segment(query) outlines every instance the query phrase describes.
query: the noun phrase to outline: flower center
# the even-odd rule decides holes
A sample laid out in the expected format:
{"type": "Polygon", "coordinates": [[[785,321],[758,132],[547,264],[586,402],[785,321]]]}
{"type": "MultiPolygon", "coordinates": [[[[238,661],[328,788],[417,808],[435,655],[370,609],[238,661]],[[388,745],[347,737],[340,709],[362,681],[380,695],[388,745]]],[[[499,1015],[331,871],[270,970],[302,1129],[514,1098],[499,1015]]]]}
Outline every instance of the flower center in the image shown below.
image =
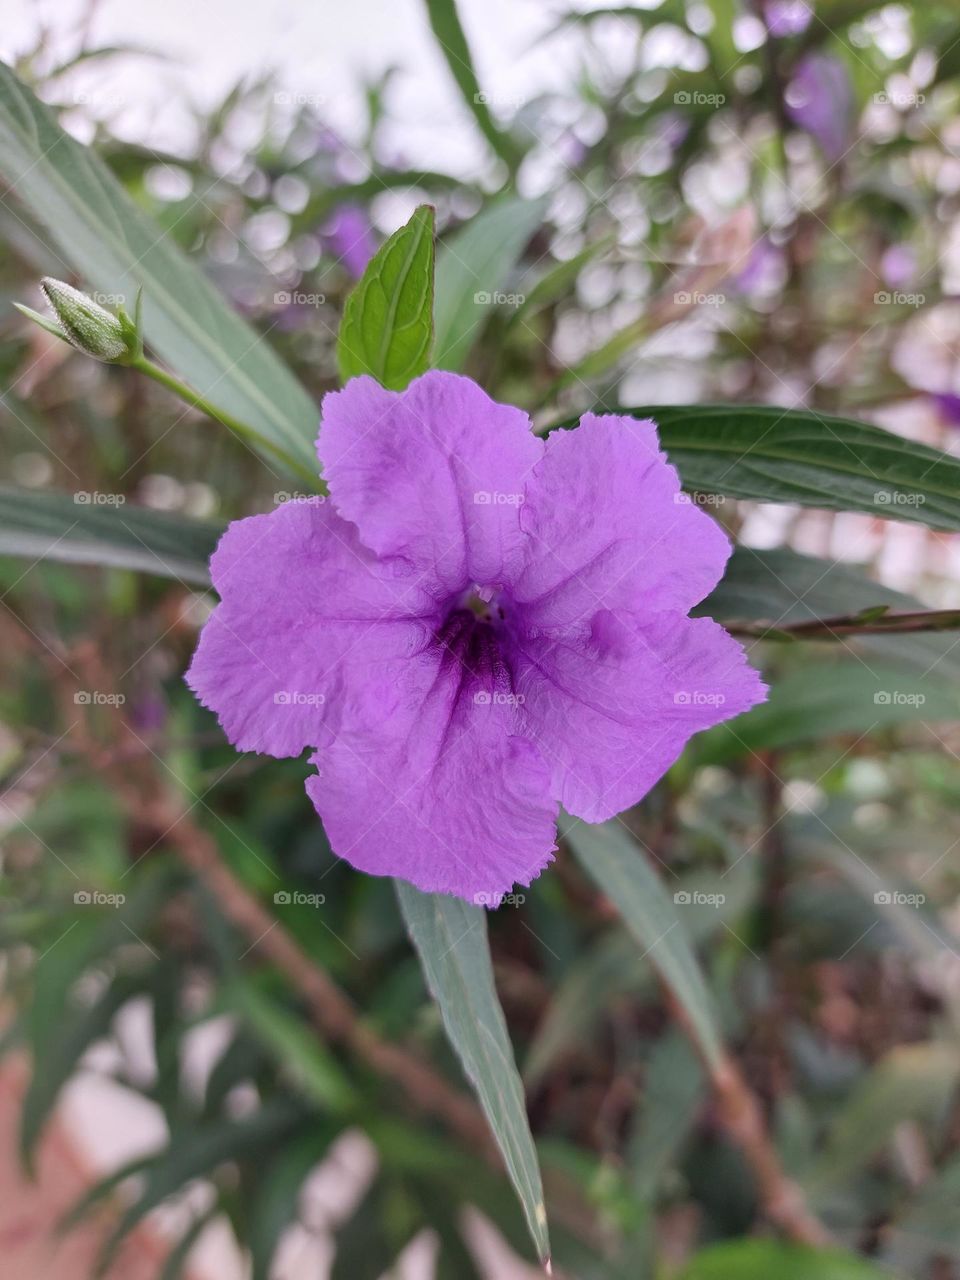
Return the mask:
{"type": "Polygon", "coordinates": [[[457,608],[468,610],[483,622],[494,624],[503,619],[504,615],[501,599],[501,587],[491,584],[474,584],[463,593],[458,602],[457,608]]]}
{"type": "Polygon", "coordinates": [[[503,629],[504,609],[500,602],[500,587],[475,585],[454,600],[447,616],[435,634],[435,642],[442,651],[441,662],[444,668],[453,669],[459,688],[458,697],[484,705],[501,701],[512,695],[513,679],[507,652],[506,636],[503,629]]]}

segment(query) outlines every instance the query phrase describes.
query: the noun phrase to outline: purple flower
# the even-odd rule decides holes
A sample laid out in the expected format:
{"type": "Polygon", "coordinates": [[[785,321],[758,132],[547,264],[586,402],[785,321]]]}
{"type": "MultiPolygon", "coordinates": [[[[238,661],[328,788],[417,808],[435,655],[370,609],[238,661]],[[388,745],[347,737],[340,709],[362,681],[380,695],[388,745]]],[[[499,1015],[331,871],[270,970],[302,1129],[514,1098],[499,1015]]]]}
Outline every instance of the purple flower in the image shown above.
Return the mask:
{"type": "Polygon", "coordinates": [[[881,256],[880,271],[885,283],[892,289],[904,289],[916,278],[918,264],[916,253],[909,244],[899,243],[888,246],[881,256]]]}
{"type": "Polygon", "coordinates": [[[960,427],[960,396],[947,392],[942,393],[932,393],[930,398],[936,407],[944,423],[952,427],[960,427]]]}
{"type": "Polygon", "coordinates": [[[492,401],[471,379],[431,371],[397,394],[362,376],[324,399],[319,451],[332,498],[303,499],[230,525],[210,561],[221,602],[205,627],[186,680],[238,748],[289,757],[313,747],[308,789],[336,853],[359,869],[481,902],[495,902],[517,882],[527,884],[551,861],[559,805],[588,822],[604,821],[641,799],[677,758],[691,735],[761,702],[765,689],[739,644],[711,619],[686,616],[719,580],[731,548],[721,528],[681,493],[676,473],[659,452],[655,425],[627,417],[585,415],[579,428],[538,439],[523,411],[492,401]]]}
{"type": "Polygon", "coordinates": [[[347,271],[357,280],[361,277],[377,246],[373,231],[365,210],[356,204],[346,203],[336,208],[332,220],[325,229],[324,237],[331,253],[343,263],[347,271]]]}
{"type": "Polygon", "coordinates": [[[768,31],[774,38],[782,38],[801,34],[809,25],[813,16],[812,4],[805,0],[767,0],[764,11],[768,31]]]}
{"type": "Polygon", "coordinates": [[[787,112],[792,121],[814,137],[829,161],[837,162],[848,148],[854,103],[853,91],[848,71],[842,59],[829,54],[811,53],[801,59],[785,96],[787,112]]]}

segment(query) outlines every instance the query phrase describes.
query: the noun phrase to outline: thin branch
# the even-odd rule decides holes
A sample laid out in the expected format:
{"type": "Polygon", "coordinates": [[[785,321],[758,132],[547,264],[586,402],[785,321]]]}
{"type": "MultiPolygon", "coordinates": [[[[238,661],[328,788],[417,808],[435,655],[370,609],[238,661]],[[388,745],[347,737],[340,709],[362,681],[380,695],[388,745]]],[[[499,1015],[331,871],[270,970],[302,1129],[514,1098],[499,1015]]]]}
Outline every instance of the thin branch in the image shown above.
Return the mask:
{"type": "Polygon", "coordinates": [[[960,609],[906,612],[880,612],[869,610],[857,614],[815,619],[784,626],[772,622],[724,621],[724,627],[734,635],[753,638],[785,641],[803,639],[831,640],[847,636],[889,634],[909,634],[960,629],[960,609]]]}
{"type": "Polygon", "coordinates": [[[784,1171],[779,1155],[768,1133],[760,1104],[746,1081],[736,1060],[724,1049],[712,1057],[703,1052],[700,1039],[693,1030],[685,1010],[666,986],[667,1003],[675,1020],[687,1036],[702,1062],[712,1087],[718,1119],[731,1139],[739,1147],[753,1174],[763,1215],[791,1240],[808,1245],[820,1246],[830,1242],[829,1233],[807,1204],[803,1191],[784,1171]]]}

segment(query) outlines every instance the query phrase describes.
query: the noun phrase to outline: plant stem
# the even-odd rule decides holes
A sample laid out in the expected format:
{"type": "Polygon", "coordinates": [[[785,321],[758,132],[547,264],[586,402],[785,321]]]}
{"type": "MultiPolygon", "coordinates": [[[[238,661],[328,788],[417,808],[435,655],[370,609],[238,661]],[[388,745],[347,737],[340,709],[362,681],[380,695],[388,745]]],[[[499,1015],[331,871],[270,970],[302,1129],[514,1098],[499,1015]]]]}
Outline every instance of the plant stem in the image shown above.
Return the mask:
{"type": "Polygon", "coordinates": [[[142,354],[127,365],[167,388],[187,404],[226,426],[242,438],[256,441],[259,446],[268,446],[284,464],[293,469],[319,492],[318,478],[276,446],[265,440],[249,426],[227,413],[173,374],[142,354]]]}

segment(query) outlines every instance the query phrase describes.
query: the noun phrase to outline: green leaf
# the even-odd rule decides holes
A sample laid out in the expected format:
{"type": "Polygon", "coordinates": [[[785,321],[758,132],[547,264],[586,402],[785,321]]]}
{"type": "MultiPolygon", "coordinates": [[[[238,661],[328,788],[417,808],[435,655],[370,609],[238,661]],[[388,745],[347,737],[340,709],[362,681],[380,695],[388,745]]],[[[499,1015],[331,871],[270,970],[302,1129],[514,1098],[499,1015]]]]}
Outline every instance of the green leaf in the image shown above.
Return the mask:
{"type": "Polygon", "coordinates": [[[216,1199],[211,1206],[195,1216],[168,1254],[158,1280],[183,1280],[187,1273],[186,1269],[188,1256],[199,1238],[220,1212],[220,1204],[216,1199]]]}
{"type": "Polygon", "coordinates": [[[903,666],[885,665],[846,657],[806,665],[772,684],[768,701],[696,738],[697,763],[725,763],[747,753],[825,739],[835,733],[864,734],[877,728],[915,721],[953,720],[960,717],[960,691],[954,681],[933,672],[925,676],[903,666]]]}
{"type": "Polygon", "coordinates": [[[317,414],[313,401],[262,338],[230,309],[216,289],[166,234],[130,198],[100,158],[61,130],[52,113],[0,63],[0,171],[18,197],[47,230],[62,262],[81,275],[85,287],[134,299],[138,287],[143,286],[143,324],[146,341],[161,358],[200,395],[247,427],[269,461],[283,461],[292,469],[314,480],[317,472],[314,448],[317,414]]]}
{"type": "Polygon", "coordinates": [[[262,1180],[258,1182],[255,1199],[250,1216],[248,1244],[251,1255],[251,1280],[268,1280],[271,1261],[280,1238],[287,1226],[298,1218],[299,1192],[307,1176],[324,1158],[339,1131],[319,1120],[311,1122],[309,1131],[282,1147],[265,1171],[262,1180]]]}
{"type": "Polygon", "coordinates": [[[139,1196],[124,1212],[104,1244],[98,1259],[95,1275],[101,1276],[107,1271],[125,1237],[156,1207],[198,1177],[210,1177],[221,1164],[245,1158],[257,1158],[268,1143],[287,1142],[304,1127],[307,1117],[298,1105],[285,1098],[271,1098],[249,1117],[185,1130],[147,1167],[139,1196]]]}
{"type": "Polygon", "coordinates": [[[346,301],[337,346],[338,362],[342,381],[368,373],[389,389],[403,390],[412,379],[427,370],[433,334],[434,250],[434,209],[428,205],[420,205],[409,220],[380,247],[346,301]]]}
{"type": "Polygon", "coordinates": [[[217,524],[121,504],[98,502],[96,494],[78,492],[73,495],[0,486],[0,554],[124,568],[168,577],[203,586],[209,585],[208,561],[224,528],[217,524]]]}
{"type": "Polygon", "coordinates": [[[346,1111],[355,1104],[355,1093],[344,1072],[336,1060],[325,1048],[314,1031],[301,1019],[286,1009],[272,997],[263,993],[248,980],[239,979],[230,983],[222,994],[226,1007],[240,1013],[279,1063],[289,1074],[306,1096],[319,1105],[340,1114],[346,1111]]]}
{"type": "Polygon", "coordinates": [[[616,908],[641,948],[645,957],[686,1013],[702,1054],[710,1062],[718,1061],[721,1050],[720,1035],[714,1020],[712,1000],[693,952],[682,927],[671,895],[622,824],[615,820],[600,825],[588,825],[564,814],[560,831],[583,868],[616,908]]]}
{"type": "Polygon", "coordinates": [[[448,1039],[460,1057],[467,1076],[476,1092],[523,1208],[527,1223],[541,1262],[549,1259],[549,1240],[540,1171],[508,1031],[494,983],[484,910],[443,894],[423,894],[405,882],[397,881],[397,892],[404,919],[422,965],[429,991],[439,1006],[448,1039]]]}
{"type": "Polygon", "coordinates": [[[648,406],[601,410],[654,419],[659,425],[661,442],[686,489],[760,501],[792,503],[826,509],[865,512],[873,516],[909,520],[944,529],[960,530],[960,459],[871,425],[806,410],[788,410],[775,406],[706,405],[702,406],[648,406]]]}
{"type": "Polygon", "coordinates": [[[441,245],[437,254],[434,363],[438,368],[456,371],[462,369],[471,348],[487,318],[497,293],[505,289],[526,245],[540,223],[546,206],[543,200],[528,201],[517,197],[503,197],[492,203],[441,245]]]}
{"type": "Polygon", "coordinates": [[[92,1004],[74,1003],[71,998],[76,983],[89,967],[117,946],[137,942],[170,889],[170,877],[160,869],[144,873],[138,887],[120,907],[100,907],[86,902],[74,906],[74,918],[36,961],[33,995],[28,1014],[27,1031],[33,1071],[20,1116],[20,1149],[25,1166],[30,1169],[33,1150],[63,1085],[77,1068],[80,1059],[92,1043],[106,1034],[118,1009],[148,982],[144,969],[116,975],[92,1004]]]}
{"type": "Polygon", "coordinates": [[[657,1040],[645,1070],[641,1100],[637,1109],[628,1155],[634,1189],[641,1200],[648,1201],[653,1198],[660,1180],[669,1168],[692,1129],[706,1093],[706,1075],[688,1040],[678,1029],[672,1028],[657,1040]]]}
{"type": "Polygon", "coordinates": [[[841,1250],[829,1249],[823,1250],[779,1243],[769,1240],[739,1240],[711,1246],[699,1253],[681,1274],[680,1280],[770,1280],[774,1277],[778,1280],[895,1280],[890,1273],[841,1250]]]}
{"type": "Polygon", "coordinates": [[[596,942],[581,951],[556,988],[530,1043],[523,1068],[523,1078],[529,1091],[535,1088],[562,1055],[592,1042],[596,1027],[603,1018],[611,1000],[626,994],[634,996],[652,985],[652,972],[635,963],[636,954],[634,940],[624,931],[606,931],[596,942]]]}
{"type": "Polygon", "coordinates": [[[887,1054],[855,1089],[845,1107],[831,1121],[826,1149],[803,1182],[809,1194],[821,1203],[846,1181],[861,1171],[888,1142],[897,1126],[906,1121],[925,1121],[938,1129],[946,1120],[948,1107],[960,1077],[960,1052],[955,1045],[942,1042],[900,1045],[887,1054]]]}
{"type": "Polygon", "coordinates": [[[488,109],[487,96],[481,92],[469,47],[459,17],[455,0],[425,0],[432,31],[439,44],[450,71],[461,92],[463,99],[484,136],[498,156],[513,170],[522,156],[512,139],[497,127],[488,109]]]}

